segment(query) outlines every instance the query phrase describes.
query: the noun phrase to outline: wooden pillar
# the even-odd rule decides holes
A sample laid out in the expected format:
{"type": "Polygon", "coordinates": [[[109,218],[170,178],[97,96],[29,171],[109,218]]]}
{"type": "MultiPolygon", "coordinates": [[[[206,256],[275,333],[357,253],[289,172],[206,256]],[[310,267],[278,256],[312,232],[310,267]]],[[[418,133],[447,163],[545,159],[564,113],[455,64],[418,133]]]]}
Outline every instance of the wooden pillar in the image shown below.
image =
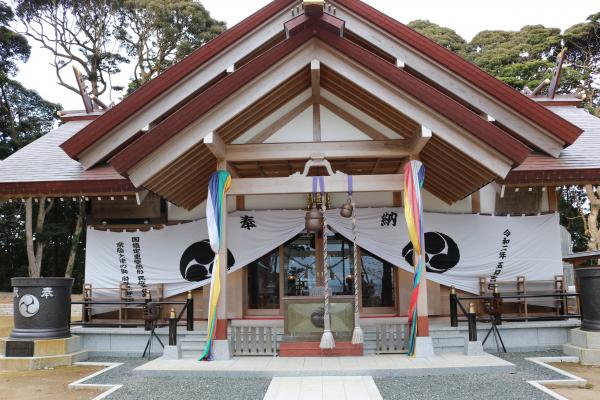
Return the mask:
{"type": "MultiPolygon", "coordinates": [[[[429,335],[428,301],[427,274],[425,266],[422,273],[419,293],[417,303],[417,324],[418,328],[417,332],[417,336],[422,337],[428,337],[429,335]]],[[[424,248],[423,250],[423,254],[419,255],[424,265],[425,263],[425,259],[424,248]]]]}
{"type": "Polygon", "coordinates": [[[403,207],[403,192],[393,192],[393,206],[396,207],[403,207]]]}
{"type": "Polygon", "coordinates": [[[477,214],[481,213],[481,199],[480,192],[479,190],[477,191],[472,193],[471,195],[472,209],[472,213],[477,214]]]}
{"type": "Polygon", "coordinates": [[[546,189],[548,201],[549,212],[557,212],[558,210],[558,197],[556,189],[553,187],[547,187],[546,189]]]}
{"type": "MultiPolygon", "coordinates": [[[[227,331],[228,327],[227,316],[227,267],[228,263],[227,240],[227,195],[223,200],[221,213],[222,225],[222,233],[219,251],[220,269],[219,274],[221,285],[221,290],[217,306],[217,310],[215,336],[215,340],[227,340],[227,331]]],[[[217,165],[217,170],[227,170],[227,162],[220,159],[217,165]]]]}
{"type": "Polygon", "coordinates": [[[240,211],[244,211],[246,210],[245,205],[245,196],[241,195],[240,196],[236,196],[236,210],[240,211]]]}

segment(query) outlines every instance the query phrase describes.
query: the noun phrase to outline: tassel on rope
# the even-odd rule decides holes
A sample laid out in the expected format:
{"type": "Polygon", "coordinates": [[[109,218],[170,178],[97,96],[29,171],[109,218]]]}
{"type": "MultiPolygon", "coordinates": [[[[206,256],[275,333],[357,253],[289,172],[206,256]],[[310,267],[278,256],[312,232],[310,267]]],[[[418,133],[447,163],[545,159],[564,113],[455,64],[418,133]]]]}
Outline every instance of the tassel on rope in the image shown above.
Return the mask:
{"type": "Polygon", "coordinates": [[[223,209],[226,194],[230,187],[231,183],[231,175],[226,171],[222,170],[214,173],[209,180],[207,203],[206,209],[208,234],[211,248],[215,254],[212,272],[210,289],[208,315],[207,340],[204,350],[198,361],[206,360],[208,361],[212,360],[212,346],[216,332],[217,310],[217,305],[219,301],[221,288],[220,275],[221,261],[219,255],[219,251],[222,246],[223,220],[222,213],[227,211],[223,209]]]}
{"type": "Polygon", "coordinates": [[[361,277],[358,270],[358,243],[357,245],[358,235],[356,225],[356,204],[352,201],[352,222],[353,244],[353,256],[354,278],[354,328],[352,338],[352,344],[362,344],[364,341],[364,334],[362,328],[360,327],[359,300],[361,277]]]}
{"type": "Polygon", "coordinates": [[[413,262],[414,268],[413,291],[411,297],[408,315],[410,326],[409,355],[414,357],[416,350],[417,324],[418,314],[417,307],[422,274],[424,269],[424,254],[423,209],[421,195],[420,191],[424,184],[425,172],[425,167],[420,161],[411,161],[405,166],[404,197],[404,211],[410,240],[413,247],[413,262]]]}
{"type": "Polygon", "coordinates": [[[323,218],[323,253],[324,275],[324,331],[321,339],[320,346],[321,349],[331,349],[335,348],[335,340],[331,329],[329,309],[329,299],[330,295],[329,286],[329,266],[327,246],[327,227],[326,212],[324,188],[323,178],[320,177],[323,192],[322,197],[321,211],[323,218]]]}

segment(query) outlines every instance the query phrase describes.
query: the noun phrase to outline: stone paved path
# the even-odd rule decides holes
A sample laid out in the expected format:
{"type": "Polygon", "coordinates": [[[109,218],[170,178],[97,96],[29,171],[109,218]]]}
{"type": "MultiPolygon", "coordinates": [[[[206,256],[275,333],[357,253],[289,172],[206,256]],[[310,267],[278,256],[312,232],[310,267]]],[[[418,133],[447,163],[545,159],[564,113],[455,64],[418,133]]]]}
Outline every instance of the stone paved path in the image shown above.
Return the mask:
{"type": "Polygon", "coordinates": [[[405,355],[368,355],[360,357],[236,357],[231,360],[202,363],[194,359],[170,360],[156,359],[135,369],[140,375],[151,376],[232,376],[255,377],[293,377],[316,376],[410,376],[485,373],[505,373],[514,371],[514,365],[502,359],[489,354],[469,357],[459,354],[443,354],[430,358],[411,358],[405,355]]]}
{"type": "MultiPolygon", "coordinates": [[[[516,365],[516,371],[510,371],[462,375],[414,376],[374,377],[373,379],[383,399],[388,400],[487,400],[493,399],[512,400],[552,400],[548,395],[530,385],[527,380],[554,379],[563,379],[561,375],[526,360],[527,357],[560,356],[561,352],[552,351],[548,352],[501,354],[501,358],[516,365]]],[[[93,379],[88,383],[123,384],[123,388],[108,396],[106,400],[163,400],[167,399],[186,400],[260,400],[264,398],[271,384],[272,379],[265,377],[244,377],[236,372],[233,377],[171,376],[146,376],[135,371],[136,367],[143,365],[147,361],[136,359],[96,358],[89,361],[123,362],[123,365],[93,379]]],[[[324,375],[319,373],[311,376],[319,376],[324,375]]],[[[365,373],[360,376],[371,375],[365,373]]]]}
{"type": "Polygon", "coordinates": [[[382,400],[382,397],[372,377],[370,376],[314,376],[312,377],[279,377],[273,378],[265,395],[264,400],[382,400]]]}

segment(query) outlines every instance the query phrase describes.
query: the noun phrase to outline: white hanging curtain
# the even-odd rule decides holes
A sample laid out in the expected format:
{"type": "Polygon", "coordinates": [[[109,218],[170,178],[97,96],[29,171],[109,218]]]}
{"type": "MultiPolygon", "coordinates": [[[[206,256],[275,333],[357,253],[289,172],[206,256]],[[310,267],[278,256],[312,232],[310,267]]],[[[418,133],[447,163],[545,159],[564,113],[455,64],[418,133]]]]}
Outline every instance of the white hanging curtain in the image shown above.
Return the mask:
{"type": "MultiPolygon", "coordinates": [[[[514,280],[519,276],[525,276],[529,280],[551,280],[562,271],[559,220],[557,214],[523,217],[494,217],[490,216],[425,213],[425,242],[430,280],[473,293],[479,293],[478,277],[487,277],[489,282],[514,280]]],[[[132,287],[134,297],[138,298],[144,285],[164,284],[166,296],[172,296],[208,284],[214,254],[210,248],[205,219],[146,232],[118,233],[89,229],[87,236],[85,281],[95,288],[118,288],[122,282],[128,282],[132,287]]],[[[273,250],[302,232],[305,226],[305,210],[277,211],[237,211],[228,215],[227,232],[230,272],[238,270],[273,250]]],[[[359,246],[398,267],[412,272],[410,262],[412,255],[401,208],[365,208],[358,211],[357,229],[359,246]]],[[[352,237],[351,219],[341,217],[338,210],[328,210],[327,223],[336,231],[351,241],[352,237]]]]}
{"type": "MultiPolygon", "coordinates": [[[[553,280],[555,275],[562,275],[559,215],[555,214],[532,216],[514,217],[461,214],[424,213],[425,247],[427,257],[428,279],[436,282],[475,294],[479,293],[479,277],[488,277],[488,282],[499,281],[513,281],[519,276],[524,276],[529,280],[553,280]]],[[[402,208],[359,208],[357,225],[359,246],[396,266],[412,273],[412,249],[410,245],[402,208]]],[[[330,210],[327,215],[329,226],[349,240],[353,240],[351,220],[341,217],[337,210],[330,210]]]]}

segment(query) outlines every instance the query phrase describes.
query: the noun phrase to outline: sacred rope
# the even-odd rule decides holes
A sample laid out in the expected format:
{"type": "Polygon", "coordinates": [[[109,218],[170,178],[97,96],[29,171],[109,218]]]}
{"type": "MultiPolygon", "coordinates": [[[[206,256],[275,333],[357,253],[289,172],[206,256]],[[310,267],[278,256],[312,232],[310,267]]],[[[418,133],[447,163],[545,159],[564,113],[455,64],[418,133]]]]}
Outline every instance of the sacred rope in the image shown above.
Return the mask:
{"type": "Polygon", "coordinates": [[[360,317],[359,313],[360,309],[359,304],[359,298],[361,279],[361,275],[359,274],[358,263],[359,252],[358,251],[358,233],[356,227],[356,223],[357,219],[356,214],[356,205],[350,196],[350,201],[352,201],[352,222],[353,244],[353,256],[354,278],[354,313],[355,327],[353,332],[352,341],[353,344],[361,344],[364,340],[363,332],[360,326],[360,317]]]}
{"type": "Polygon", "coordinates": [[[324,276],[324,330],[320,345],[320,348],[325,349],[333,349],[335,346],[335,341],[331,330],[329,310],[329,300],[330,295],[329,288],[329,269],[328,252],[327,229],[326,209],[325,200],[325,195],[323,192],[322,199],[321,210],[323,218],[323,254],[324,276]]]}

